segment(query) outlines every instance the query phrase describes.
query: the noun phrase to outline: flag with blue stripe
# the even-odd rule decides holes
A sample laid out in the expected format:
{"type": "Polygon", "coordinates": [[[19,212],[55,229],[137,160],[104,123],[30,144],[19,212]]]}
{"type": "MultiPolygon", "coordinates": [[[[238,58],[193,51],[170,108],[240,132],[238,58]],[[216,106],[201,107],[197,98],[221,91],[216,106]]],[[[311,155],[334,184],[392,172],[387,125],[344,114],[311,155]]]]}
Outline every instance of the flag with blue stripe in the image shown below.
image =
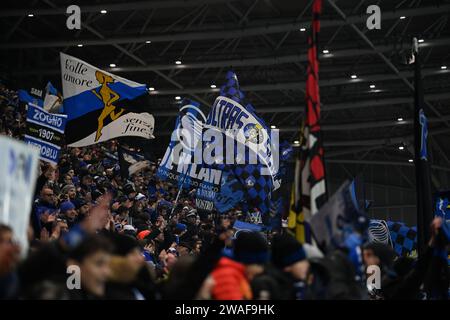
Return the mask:
{"type": "Polygon", "coordinates": [[[147,95],[147,88],[145,84],[138,83],[118,76],[97,68],[79,59],[60,52],[64,102],[64,110],[68,117],[67,136],[67,144],[72,147],[86,146],[123,136],[135,136],[148,139],[153,138],[154,118],[144,107],[148,107],[146,99],[147,95]]]}

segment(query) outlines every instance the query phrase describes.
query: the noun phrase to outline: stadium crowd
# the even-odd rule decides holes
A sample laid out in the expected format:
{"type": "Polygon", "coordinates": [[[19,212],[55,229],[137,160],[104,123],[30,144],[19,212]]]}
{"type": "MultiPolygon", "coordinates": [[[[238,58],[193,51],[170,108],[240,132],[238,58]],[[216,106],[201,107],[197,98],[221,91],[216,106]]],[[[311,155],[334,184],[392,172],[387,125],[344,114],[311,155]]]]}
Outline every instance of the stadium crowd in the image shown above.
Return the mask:
{"type": "MultiPolygon", "coordinates": [[[[323,254],[312,246],[300,244],[295,238],[285,232],[260,233],[256,232],[241,232],[236,236],[233,226],[236,220],[245,220],[245,215],[237,208],[222,216],[196,211],[193,191],[183,190],[176,202],[178,189],[156,178],[157,163],[125,180],[121,175],[118,163],[105,155],[105,149],[110,153],[117,151],[117,140],[84,148],[63,148],[57,167],[41,161],[28,235],[30,246],[25,254],[14,241],[11,228],[0,224],[0,299],[134,299],[305,299],[447,299],[449,283],[447,262],[440,253],[446,252],[446,244],[439,229],[443,220],[435,219],[430,227],[432,234],[427,251],[417,260],[407,257],[397,257],[391,247],[376,242],[363,245],[362,256],[364,265],[378,265],[382,273],[381,289],[368,290],[365,279],[356,277],[357,272],[345,248],[323,254]],[[78,274],[74,271],[79,270],[80,286],[72,275],[78,274]]],[[[25,105],[18,101],[17,93],[2,86],[0,90],[0,134],[22,139],[26,124],[25,105]]]]}

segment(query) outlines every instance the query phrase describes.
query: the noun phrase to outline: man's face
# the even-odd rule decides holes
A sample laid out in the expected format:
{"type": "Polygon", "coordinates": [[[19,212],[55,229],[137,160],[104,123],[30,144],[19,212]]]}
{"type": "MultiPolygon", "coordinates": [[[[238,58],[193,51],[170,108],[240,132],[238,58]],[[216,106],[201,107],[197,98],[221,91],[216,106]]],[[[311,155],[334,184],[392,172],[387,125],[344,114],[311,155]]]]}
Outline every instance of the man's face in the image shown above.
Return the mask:
{"type": "Polygon", "coordinates": [[[259,264],[249,264],[251,265],[246,265],[245,272],[248,280],[249,278],[250,282],[254,277],[264,272],[264,266],[259,264]]]}
{"type": "Polygon", "coordinates": [[[52,167],[49,167],[45,173],[45,177],[49,179],[52,179],[54,177],[55,173],[56,170],[52,167]]]}
{"type": "Polygon", "coordinates": [[[187,218],[187,222],[193,224],[196,222],[196,216],[190,216],[187,218]]]}
{"type": "Polygon", "coordinates": [[[92,184],[92,180],[91,178],[87,176],[88,177],[83,177],[82,182],[85,186],[88,186],[92,184]]]}
{"type": "Polygon", "coordinates": [[[144,207],[144,205],[143,201],[138,201],[134,202],[136,203],[136,210],[138,211],[142,211],[144,207]]]}
{"type": "Polygon", "coordinates": [[[75,209],[71,209],[67,211],[66,212],[66,216],[70,219],[74,219],[77,215],[77,211],[75,209]]]}
{"type": "Polygon", "coordinates": [[[108,178],[112,178],[113,176],[113,169],[109,168],[107,169],[106,170],[106,175],[108,178]]]}
{"type": "Polygon", "coordinates": [[[66,175],[64,179],[64,181],[66,184],[70,184],[72,183],[72,179],[71,175],[66,175]]]}
{"type": "Polygon", "coordinates": [[[363,259],[366,266],[375,265],[380,265],[380,261],[379,259],[374,253],[372,249],[364,249],[363,252],[363,259]]]}
{"type": "Polygon", "coordinates": [[[183,246],[179,246],[178,248],[178,252],[180,257],[182,256],[186,256],[189,255],[189,249],[183,246]]]}
{"type": "Polygon", "coordinates": [[[97,296],[103,296],[105,291],[105,283],[110,273],[110,269],[109,264],[111,258],[110,254],[103,251],[99,251],[89,256],[84,259],[80,266],[81,276],[81,285],[83,289],[97,296]]]}
{"type": "Polygon", "coordinates": [[[78,156],[80,154],[81,150],[78,148],[73,148],[71,152],[72,152],[72,155],[78,156]]]}
{"type": "Polygon", "coordinates": [[[54,203],[54,194],[53,190],[48,188],[44,188],[41,193],[41,197],[45,202],[50,203],[54,203]]]}
{"type": "Polygon", "coordinates": [[[76,192],[75,188],[72,188],[68,190],[68,194],[69,198],[73,200],[73,198],[74,200],[76,196],[76,192]]]}
{"type": "Polygon", "coordinates": [[[200,253],[201,251],[202,245],[202,241],[197,241],[195,245],[194,251],[197,253],[200,253]]]}
{"type": "Polygon", "coordinates": [[[231,222],[229,218],[227,217],[223,219],[221,223],[222,225],[222,227],[227,228],[231,225],[231,222]]]}
{"type": "Polygon", "coordinates": [[[295,279],[302,280],[306,280],[308,273],[310,264],[309,263],[306,259],[301,261],[300,261],[293,264],[285,268],[284,271],[290,273],[295,279]]]}
{"type": "Polygon", "coordinates": [[[86,215],[89,211],[89,204],[84,204],[86,205],[81,206],[79,210],[79,213],[82,215],[86,215]]]}

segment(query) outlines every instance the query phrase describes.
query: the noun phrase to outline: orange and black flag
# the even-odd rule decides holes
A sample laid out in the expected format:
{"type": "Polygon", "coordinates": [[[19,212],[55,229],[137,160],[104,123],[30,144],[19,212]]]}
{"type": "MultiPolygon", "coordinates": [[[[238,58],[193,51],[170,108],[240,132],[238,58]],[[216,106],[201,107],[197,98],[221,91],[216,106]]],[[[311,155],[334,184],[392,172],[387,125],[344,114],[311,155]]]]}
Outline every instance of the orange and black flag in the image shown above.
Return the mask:
{"type": "Polygon", "coordinates": [[[298,240],[302,241],[310,242],[310,240],[307,223],[312,215],[316,214],[321,206],[325,203],[327,198],[325,176],[324,154],[320,122],[321,118],[320,111],[318,43],[320,28],[320,15],[322,11],[322,0],[314,0],[313,7],[313,15],[311,33],[308,39],[308,59],[306,89],[306,105],[301,135],[300,151],[297,158],[294,188],[292,193],[293,195],[290,217],[295,217],[295,222],[290,218],[287,225],[295,233],[298,240]]]}

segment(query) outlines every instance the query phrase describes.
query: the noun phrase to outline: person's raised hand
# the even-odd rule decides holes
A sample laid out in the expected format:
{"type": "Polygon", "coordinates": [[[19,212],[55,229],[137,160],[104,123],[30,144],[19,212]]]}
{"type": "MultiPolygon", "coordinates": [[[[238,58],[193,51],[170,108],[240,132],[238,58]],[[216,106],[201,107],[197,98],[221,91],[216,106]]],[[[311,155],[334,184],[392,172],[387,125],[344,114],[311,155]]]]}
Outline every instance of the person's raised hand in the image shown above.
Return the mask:
{"type": "Polygon", "coordinates": [[[111,200],[111,195],[108,193],[101,199],[97,205],[91,208],[89,216],[83,221],[83,226],[85,230],[89,233],[93,233],[100,229],[104,227],[109,220],[109,204],[111,200]]]}
{"type": "Polygon", "coordinates": [[[161,250],[161,251],[158,257],[160,261],[164,264],[165,264],[167,256],[167,253],[165,249],[161,250]]]}
{"type": "Polygon", "coordinates": [[[49,216],[49,212],[47,211],[43,212],[45,213],[40,214],[39,219],[40,217],[41,222],[46,223],[47,223],[48,218],[49,216]]]}
{"type": "Polygon", "coordinates": [[[148,252],[150,253],[154,253],[154,249],[151,243],[150,243],[146,245],[145,245],[143,249],[148,252]]]}
{"type": "Polygon", "coordinates": [[[196,299],[199,300],[210,300],[212,297],[212,291],[215,285],[215,283],[214,279],[210,276],[208,276],[204,281],[196,296],[196,299]]]}
{"type": "Polygon", "coordinates": [[[133,205],[133,201],[129,199],[128,198],[125,202],[125,207],[127,208],[131,208],[133,205]]]}
{"type": "Polygon", "coordinates": [[[42,228],[41,232],[40,233],[40,241],[45,242],[49,241],[50,239],[49,233],[47,229],[46,228],[42,228]]]}
{"type": "Polygon", "coordinates": [[[51,223],[55,221],[56,219],[56,214],[51,214],[48,216],[47,223],[51,223]]]}
{"type": "Polygon", "coordinates": [[[50,237],[51,240],[55,240],[59,239],[60,235],[61,235],[61,231],[62,225],[64,222],[58,222],[54,228],[53,227],[52,233],[50,237]]]}
{"type": "Polygon", "coordinates": [[[111,207],[113,209],[111,210],[116,210],[120,207],[120,203],[117,201],[113,203],[111,207]]]}
{"type": "Polygon", "coordinates": [[[45,211],[44,213],[40,215],[40,219],[44,224],[49,223],[55,221],[56,217],[56,215],[54,214],[50,214],[49,211],[45,211]]]}
{"type": "Polygon", "coordinates": [[[442,226],[443,222],[443,219],[439,217],[435,217],[432,222],[430,226],[431,231],[431,235],[429,243],[429,246],[433,247],[436,243],[437,238],[439,231],[439,230],[442,226]]]}

